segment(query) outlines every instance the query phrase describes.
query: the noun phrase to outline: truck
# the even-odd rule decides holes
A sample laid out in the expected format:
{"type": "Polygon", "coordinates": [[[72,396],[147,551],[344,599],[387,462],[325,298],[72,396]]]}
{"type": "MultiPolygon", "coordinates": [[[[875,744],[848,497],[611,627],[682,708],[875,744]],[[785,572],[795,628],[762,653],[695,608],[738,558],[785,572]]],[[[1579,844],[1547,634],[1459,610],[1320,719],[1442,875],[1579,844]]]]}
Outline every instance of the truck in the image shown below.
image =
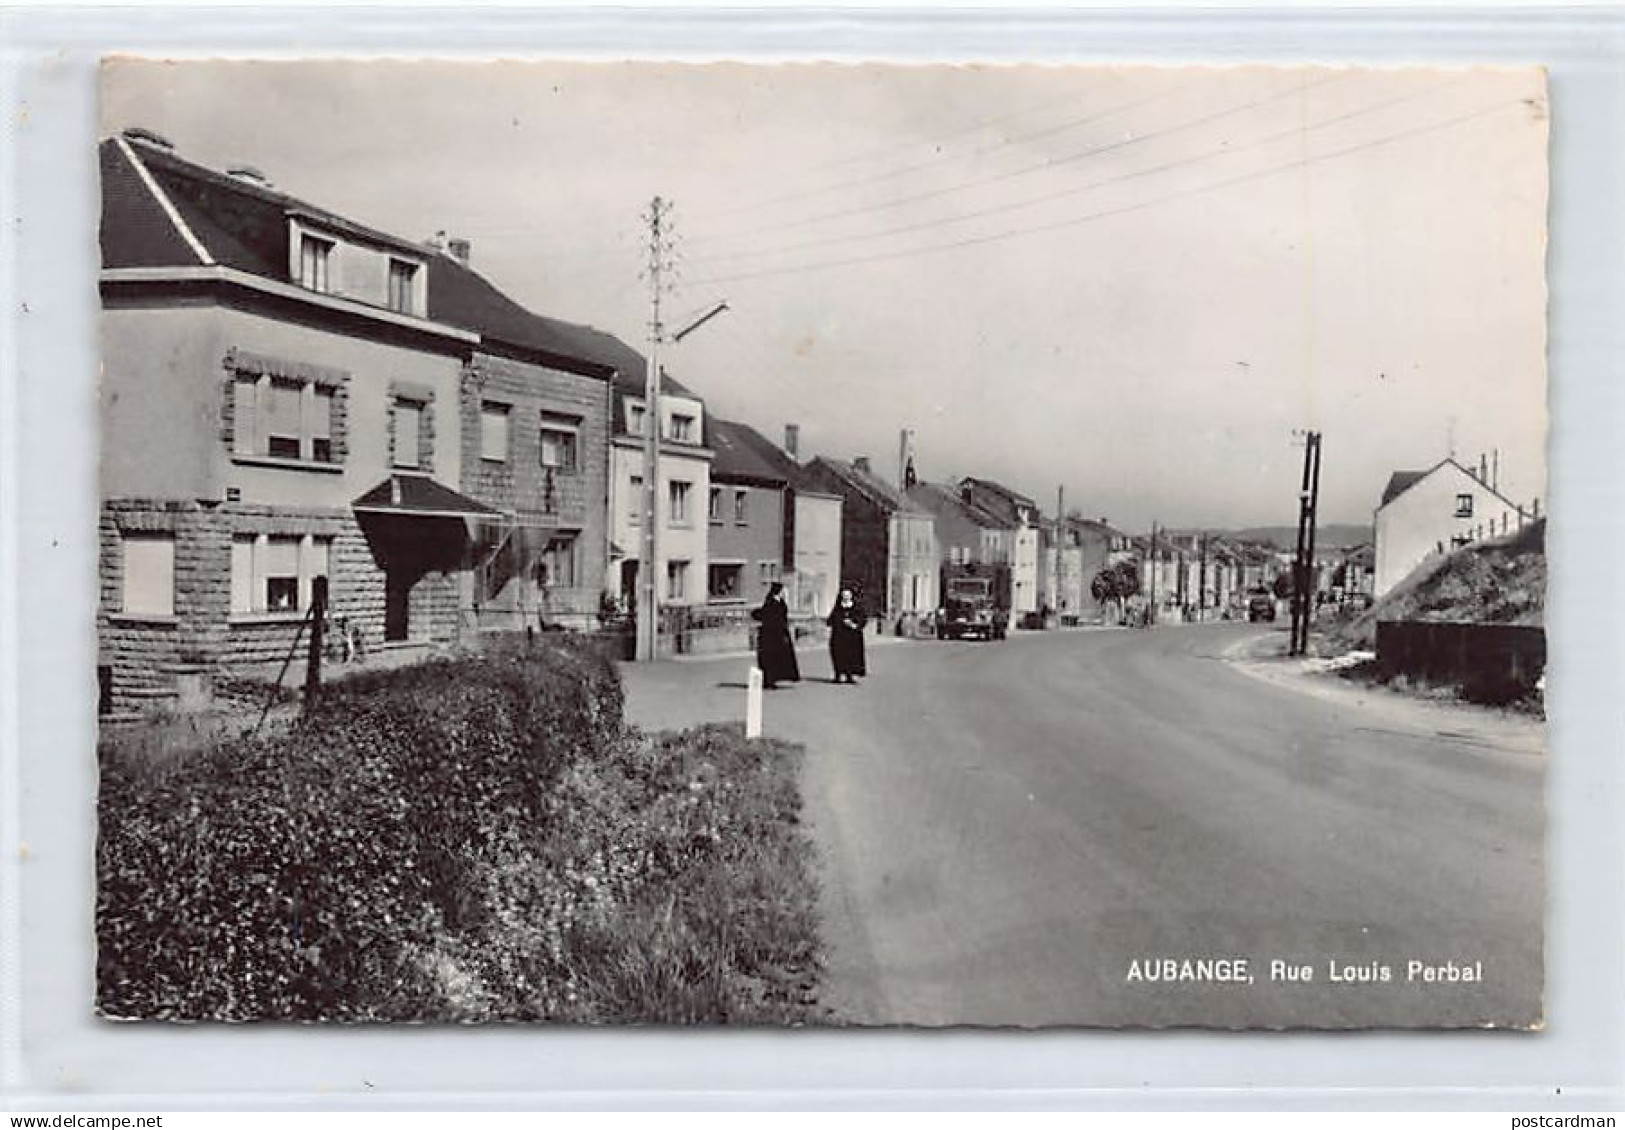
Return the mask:
{"type": "Polygon", "coordinates": [[[975,635],[985,639],[1004,639],[1009,627],[1012,603],[1012,577],[1009,565],[947,564],[941,570],[942,606],[938,613],[938,635],[953,640],[975,635]]]}

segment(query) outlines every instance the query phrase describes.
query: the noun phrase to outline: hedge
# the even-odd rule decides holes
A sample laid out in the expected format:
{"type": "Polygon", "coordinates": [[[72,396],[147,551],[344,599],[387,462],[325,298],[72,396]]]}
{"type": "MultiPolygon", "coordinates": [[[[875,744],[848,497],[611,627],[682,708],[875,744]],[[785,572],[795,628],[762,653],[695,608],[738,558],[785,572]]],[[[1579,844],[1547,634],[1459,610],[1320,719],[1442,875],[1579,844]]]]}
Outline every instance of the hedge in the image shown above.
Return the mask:
{"type": "Polygon", "coordinates": [[[597,651],[550,640],[543,646],[368,675],[326,690],[318,710],[284,735],[227,742],[160,766],[104,755],[101,802],[98,1004],[105,1016],[179,1019],[754,1021],[795,1022],[810,1015],[818,958],[807,842],[797,826],[796,749],[711,728],[655,741],[622,726],[619,676],[597,651]]]}

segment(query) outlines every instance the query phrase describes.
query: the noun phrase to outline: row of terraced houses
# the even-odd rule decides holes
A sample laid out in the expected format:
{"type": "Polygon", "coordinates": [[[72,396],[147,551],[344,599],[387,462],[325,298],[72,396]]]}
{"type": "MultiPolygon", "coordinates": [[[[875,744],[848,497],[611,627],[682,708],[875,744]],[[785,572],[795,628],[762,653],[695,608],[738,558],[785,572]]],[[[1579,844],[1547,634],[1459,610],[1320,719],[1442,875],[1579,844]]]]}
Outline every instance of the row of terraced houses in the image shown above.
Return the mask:
{"type": "MultiPolygon", "coordinates": [[[[545,627],[591,628],[627,614],[638,590],[646,420],[644,356],[609,333],[528,311],[472,268],[469,243],[455,239],[411,240],[380,231],[283,193],[254,168],[210,169],[181,157],[164,137],[136,128],[102,142],[102,478],[99,658],[103,712],[125,713],[229,675],[273,668],[287,653],[320,585],[327,591],[331,622],[374,654],[474,641],[483,632],[545,627]]],[[[793,424],[776,443],[746,424],[709,417],[702,395],[663,375],[657,587],[663,609],[744,609],[781,580],[799,616],[821,617],[843,583],[856,587],[884,630],[906,630],[935,610],[943,561],[996,561],[1013,567],[1017,614],[1085,605],[1092,562],[1126,539],[1101,523],[1044,521],[1032,501],[987,480],[919,484],[910,464],[890,483],[863,459],[802,458],[793,424]]]]}

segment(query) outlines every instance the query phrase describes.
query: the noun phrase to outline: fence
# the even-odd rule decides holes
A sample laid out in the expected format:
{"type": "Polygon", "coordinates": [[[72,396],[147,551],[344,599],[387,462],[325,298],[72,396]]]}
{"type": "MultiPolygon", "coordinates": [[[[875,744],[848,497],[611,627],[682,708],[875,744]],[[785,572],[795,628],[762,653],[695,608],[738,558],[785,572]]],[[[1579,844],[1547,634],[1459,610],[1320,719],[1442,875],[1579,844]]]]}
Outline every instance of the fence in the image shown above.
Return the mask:
{"type": "Polygon", "coordinates": [[[1385,678],[1400,675],[1460,687],[1465,697],[1477,702],[1506,703],[1532,694],[1545,669],[1546,653],[1544,629],[1537,626],[1420,621],[1385,621],[1377,624],[1376,644],[1378,668],[1385,678]]]}

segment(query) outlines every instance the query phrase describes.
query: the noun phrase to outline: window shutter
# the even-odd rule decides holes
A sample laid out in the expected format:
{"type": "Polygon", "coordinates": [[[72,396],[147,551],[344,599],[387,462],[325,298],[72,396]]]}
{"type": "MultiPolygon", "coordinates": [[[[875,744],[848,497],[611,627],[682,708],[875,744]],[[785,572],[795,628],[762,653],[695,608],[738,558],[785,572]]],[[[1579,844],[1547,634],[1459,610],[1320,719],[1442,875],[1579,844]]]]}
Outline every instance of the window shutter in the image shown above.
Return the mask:
{"type": "Polygon", "coordinates": [[[231,612],[236,613],[248,613],[253,611],[253,538],[240,536],[233,538],[231,564],[231,612]]]}
{"type": "Polygon", "coordinates": [[[123,540],[124,560],[123,564],[122,609],[127,613],[170,616],[174,614],[174,540],[172,535],[126,535],[123,540]]]}
{"type": "Polygon", "coordinates": [[[262,446],[258,438],[258,386],[256,381],[239,379],[233,382],[233,450],[239,454],[256,454],[261,452],[262,446]]]}

